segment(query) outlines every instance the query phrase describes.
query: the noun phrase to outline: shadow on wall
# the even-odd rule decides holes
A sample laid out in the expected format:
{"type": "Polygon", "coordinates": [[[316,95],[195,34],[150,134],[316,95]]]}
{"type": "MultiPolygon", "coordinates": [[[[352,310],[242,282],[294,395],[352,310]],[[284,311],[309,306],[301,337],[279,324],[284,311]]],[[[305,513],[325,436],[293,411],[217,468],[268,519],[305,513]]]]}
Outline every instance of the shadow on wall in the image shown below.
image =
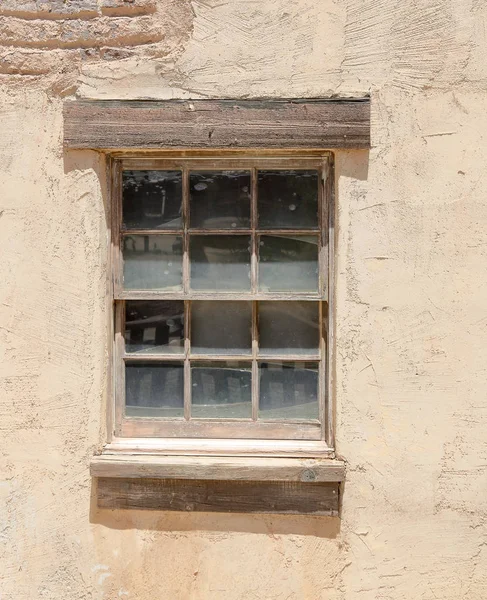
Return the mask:
{"type": "Polygon", "coordinates": [[[340,518],[336,517],[271,514],[255,514],[159,511],[125,509],[121,510],[100,509],[97,505],[97,490],[96,479],[92,479],[90,511],[90,523],[116,530],[127,530],[134,529],[143,531],[178,532],[202,531],[207,532],[234,532],[270,535],[289,535],[310,536],[329,539],[336,539],[340,532],[340,518]]]}
{"type": "Polygon", "coordinates": [[[97,151],[87,150],[71,150],[63,152],[64,171],[65,175],[73,175],[73,172],[79,172],[79,176],[83,177],[86,172],[94,172],[99,180],[100,188],[100,192],[102,197],[104,208],[105,219],[107,230],[110,230],[111,224],[109,190],[107,178],[105,155],[97,151]]]}

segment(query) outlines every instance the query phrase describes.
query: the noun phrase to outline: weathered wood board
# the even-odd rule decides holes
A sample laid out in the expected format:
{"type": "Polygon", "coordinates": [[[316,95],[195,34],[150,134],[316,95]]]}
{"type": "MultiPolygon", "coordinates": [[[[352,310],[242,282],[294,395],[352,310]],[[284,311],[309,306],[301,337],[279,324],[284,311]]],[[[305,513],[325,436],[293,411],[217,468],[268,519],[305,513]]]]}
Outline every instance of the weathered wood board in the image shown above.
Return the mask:
{"type": "Polygon", "coordinates": [[[97,499],[99,508],[116,509],[142,509],[166,511],[183,511],[241,513],[270,513],[339,516],[339,483],[311,483],[272,481],[237,481],[133,478],[102,477],[97,479],[97,499]]]}
{"type": "Polygon", "coordinates": [[[64,146],[71,149],[89,148],[94,149],[147,149],[178,148],[182,149],[277,148],[370,148],[370,101],[366,98],[347,100],[242,100],[144,101],[71,101],[64,104],[64,146]]]}

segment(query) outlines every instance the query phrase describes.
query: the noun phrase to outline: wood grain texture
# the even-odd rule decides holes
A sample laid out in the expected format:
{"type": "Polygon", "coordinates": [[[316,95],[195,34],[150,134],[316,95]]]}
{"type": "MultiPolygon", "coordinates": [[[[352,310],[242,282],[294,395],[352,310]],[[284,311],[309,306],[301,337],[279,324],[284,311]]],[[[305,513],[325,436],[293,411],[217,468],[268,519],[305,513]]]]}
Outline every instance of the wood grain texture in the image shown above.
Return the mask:
{"type": "Polygon", "coordinates": [[[270,513],[339,516],[339,483],[311,483],[268,481],[233,481],[131,478],[102,478],[97,479],[97,495],[98,507],[110,509],[135,509],[237,513],[270,513]]]}
{"type": "Polygon", "coordinates": [[[330,459],[317,459],[258,457],[177,456],[137,455],[116,456],[103,454],[92,458],[90,465],[91,476],[97,477],[136,478],[145,477],[163,479],[190,479],[268,481],[335,482],[343,481],[345,477],[345,465],[343,461],[330,459]]]}
{"type": "Polygon", "coordinates": [[[64,146],[69,149],[88,148],[92,149],[227,148],[370,148],[370,101],[364,98],[353,100],[279,100],[244,101],[222,100],[165,101],[73,101],[64,103],[64,146]]]}
{"type": "Polygon", "coordinates": [[[305,440],[320,440],[322,436],[322,428],[319,422],[279,421],[262,421],[254,422],[250,420],[213,419],[196,419],[188,421],[181,419],[162,419],[130,418],[126,417],[121,424],[117,435],[134,438],[139,437],[179,438],[184,437],[220,439],[222,438],[233,439],[237,438],[250,439],[284,440],[288,439],[305,440]]]}
{"type": "Polygon", "coordinates": [[[335,458],[334,448],[329,448],[324,440],[313,441],[305,440],[257,440],[232,438],[228,439],[183,438],[152,438],[146,437],[130,438],[114,437],[112,441],[104,447],[103,453],[114,455],[132,455],[137,454],[179,456],[185,455],[192,456],[217,456],[270,457],[335,458]]]}

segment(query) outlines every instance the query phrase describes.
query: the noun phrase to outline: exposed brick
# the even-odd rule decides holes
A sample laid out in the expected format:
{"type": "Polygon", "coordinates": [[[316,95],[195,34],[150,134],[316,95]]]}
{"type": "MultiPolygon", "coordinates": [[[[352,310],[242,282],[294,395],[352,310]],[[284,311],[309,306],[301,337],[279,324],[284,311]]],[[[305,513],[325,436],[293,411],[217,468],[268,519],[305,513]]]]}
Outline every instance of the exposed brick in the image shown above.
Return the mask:
{"type": "Polygon", "coordinates": [[[110,61],[113,60],[119,60],[126,59],[131,57],[135,54],[134,50],[125,49],[121,48],[102,48],[100,51],[100,57],[104,60],[110,61]]]}
{"type": "Polygon", "coordinates": [[[38,12],[37,2],[34,0],[4,0],[0,5],[0,11],[3,12],[38,12]]]}
{"type": "Polygon", "coordinates": [[[128,7],[149,8],[155,7],[156,4],[156,0],[100,0],[100,8],[113,8],[115,9],[128,7]]]}
{"type": "Polygon", "coordinates": [[[156,0],[100,0],[99,4],[102,14],[109,15],[126,15],[149,14],[154,13],[157,8],[156,0]]]}
{"type": "Polygon", "coordinates": [[[5,74],[30,75],[40,75],[48,73],[53,68],[49,57],[44,56],[44,52],[31,53],[18,49],[20,50],[11,51],[0,57],[0,73],[5,74]]]}
{"type": "Polygon", "coordinates": [[[86,64],[125,60],[132,57],[139,57],[144,60],[164,57],[180,46],[191,30],[193,14],[190,0],[0,0],[0,80],[16,82],[20,85],[35,85],[39,77],[46,78],[50,95],[62,96],[72,94],[76,89],[80,71],[86,64]]]}
{"type": "Polygon", "coordinates": [[[43,75],[55,71],[60,73],[70,60],[75,60],[79,50],[28,50],[19,48],[14,50],[9,49],[5,49],[2,55],[0,51],[0,73],[23,75],[43,75]]]}
{"type": "Polygon", "coordinates": [[[74,14],[86,11],[97,11],[98,7],[98,3],[97,0],[66,0],[68,1],[60,0],[37,0],[37,3],[39,10],[50,12],[61,13],[74,14]]]}
{"type": "Polygon", "coordinates": [[[160,28],[151,17],[142,17],[136,19],[127,17],[102,17],[91,20],[42,20],[28,21],[11,17],[0,17],[0,45],[30,48],[82,48],[106,46],[138,45],[157,42],[162,40],[164,36],[160,28]]]}
{"type": "Polygon", "coordinates": [[[48,14],[71,15],[83,13],[96,13],[98,10],[98,4],[97,0],[9,0],[2,0],[0,7],[0,15],[2,12],[17,13],[34,13],[48,14]]]}

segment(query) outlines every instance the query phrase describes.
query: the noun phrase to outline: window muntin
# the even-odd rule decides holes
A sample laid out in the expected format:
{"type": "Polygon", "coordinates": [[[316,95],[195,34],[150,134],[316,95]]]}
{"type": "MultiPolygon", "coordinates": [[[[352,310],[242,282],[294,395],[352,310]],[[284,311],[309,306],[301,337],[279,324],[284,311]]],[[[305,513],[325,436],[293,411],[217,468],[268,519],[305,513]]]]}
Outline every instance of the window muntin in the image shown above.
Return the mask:
{"type": "Polygon", "coordinates": [[[326,159],[173,159],[120,161],[115,188],[118,194],[114,287],[116,320],[116,435],[136,437],[191,437],[323,440],[328,418],[326,322],[328,289],[328,198],[324,197],[322,170],[326,159]],[[141,205],[137,205],[137,190],[142,194],[141,205]],[[276,205],[274,221],[271,206],[276,205]]]}

